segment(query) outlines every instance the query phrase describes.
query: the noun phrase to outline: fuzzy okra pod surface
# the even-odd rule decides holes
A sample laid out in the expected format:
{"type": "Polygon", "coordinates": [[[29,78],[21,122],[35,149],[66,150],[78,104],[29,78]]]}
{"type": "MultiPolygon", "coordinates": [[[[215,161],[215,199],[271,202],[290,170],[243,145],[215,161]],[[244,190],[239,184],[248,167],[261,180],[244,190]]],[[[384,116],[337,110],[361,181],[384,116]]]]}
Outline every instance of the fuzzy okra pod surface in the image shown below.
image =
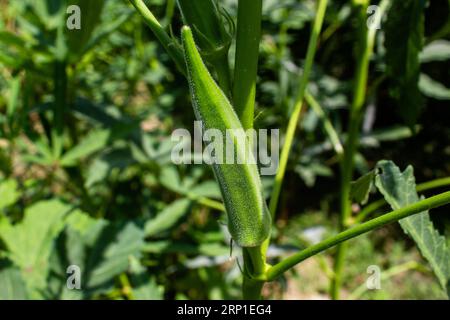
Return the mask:
{"type": "MultiPolygon", "coordinates": [[[[182,37],[189,84],[195,116],[202,124],[204,130],[213,129],[218,130],[224,136],[228,135],[231,139],[235,153],[234,159],[244,159],[248,161],[235,161],[231,164],[224,163],[220,164],[216,163],[212,164],[215,175],[220,187],[228,218],[228,227],[234,241],[242,247],[254,247],[263,243],[270,235],[271,217],[266,205],[262,192],[262,188],[257,166],[250,151],[252,147],[248,140],[240,138],[245,132],[229,100],[214,80],[205,65],[196,46],[191,29],[185,25],[182,29],[182,37]]],[[[215,147],[225,147],[218,142],[215,147]]]]}

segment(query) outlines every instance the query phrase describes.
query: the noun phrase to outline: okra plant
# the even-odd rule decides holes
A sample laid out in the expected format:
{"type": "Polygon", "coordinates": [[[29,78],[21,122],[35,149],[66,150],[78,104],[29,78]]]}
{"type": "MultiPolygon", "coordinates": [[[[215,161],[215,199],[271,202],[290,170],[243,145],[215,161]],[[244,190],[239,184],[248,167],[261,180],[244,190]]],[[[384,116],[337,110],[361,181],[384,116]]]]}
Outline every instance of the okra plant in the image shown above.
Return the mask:
{"type": "MultiPolygon", "coordinates": [[[[404,174],[391,162],[380,162],[371,173],[354,182],[354,158],[357,150],[363,112],[367,101],[368,74],[378,28],[366,25],[368,8],[371,3],[367,0],[353,0],[353,9],[357,22],[355,53],[356,59],[353,99],[350,109],[348,134],[345,141],[339,137],[332,125],[323,113],[325,127],[335,148],[341,167],[341,206],[340,233],[301,251],[270,266],[265,256],[271,239],[271,218],[275,218],[286,168],[305,100],[320,114],[322,108],[308,91],[308,85],[327,7],[328,0],[318,0],[304,65],[299,76],[299,87],[286,132],[278,171],[275,178],[269,205],[265,202],[256,165],[238,164],[214,164],[213,169],[220,188],[228,218],[228,228],[233,239],[242,248],[244,260],[243,277],[243,298],[260,299],[264,283],[273,281],[297,264],[334,246],[338,247],[330,292],[332,297],[338,298],[345,259],[346,241],[390,223],[400,221],[403,228],[416,242],[435,272],[444,290],[448,288],[450,276],[450,251],[443,238],[431,225],[426,211],[450,202],[450,192],[445,192],[426,199],[418,199],[410,167],[404,174]],[[369,220],[365,219],[368,213],[363,210],[363,216],[353,217],[351,210],[352,203],[365,201],[373,184],[377,186],[394,211],[369,220]],[[417,229],[429,227],[428,241],[417,233],[417,229]],[[430,254],[430,249],[440,253],[430,254]]],[[[185,75],[190,89],[194,115],[208,129],[216,129],[223,132],[227,129],[242,130],[253,127],[259,46],[261,35],[262,0],[238,0],[237,22],[214,0],[191,1],[177,0],[185,26],[169,35],[146,6],[142,0],[130,0],[185,75]],[[229,49],[234,36],[236,41],[233,73],[228,62],[229,49]],[[181,34],[181,44],[177,38],[181,34]]],[[[378,5],[374,25],[379,25],[386,10],[399,10],[398,4],[383,0],[378,5]]],[[[420,16],[417,2],[407,0],[402,8],[420,16]]],[[[235,149],[245,152],[245,147],[236,142],[235,149]]],[[[449,184],[445,181],[440,186],[449,184]]]]}

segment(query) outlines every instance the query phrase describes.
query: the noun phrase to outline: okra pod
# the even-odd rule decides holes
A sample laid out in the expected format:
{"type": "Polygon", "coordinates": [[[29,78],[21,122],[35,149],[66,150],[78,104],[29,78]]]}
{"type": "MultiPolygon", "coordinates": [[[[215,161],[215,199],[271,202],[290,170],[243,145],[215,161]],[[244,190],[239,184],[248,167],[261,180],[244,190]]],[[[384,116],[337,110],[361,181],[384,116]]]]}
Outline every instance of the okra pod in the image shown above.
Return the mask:
{"type": "MultiPolygon", "coordinates": [[[[264,199],[257,164],[253,161],[245,161],[242,163],[224,164],[212,163],[213,169],[219,185],[228,217],[228,227],[231,235],[235,242],[242,247],[254,247],[263,243],[270,235],[271,217],[264,199]]],[[[224,136],[231,135],[234,149],[237,153],[237,158],[249,160],[249,152],[250,144],[242,141],[237,135],[245,131],[239,119],[227,97],[213,79],[203,61],[197,48],[190,28],[186,26],[181,30],[189,84],[195,116],[202,124],[204,130],[213,129],[219,130],[224,136]]]]}

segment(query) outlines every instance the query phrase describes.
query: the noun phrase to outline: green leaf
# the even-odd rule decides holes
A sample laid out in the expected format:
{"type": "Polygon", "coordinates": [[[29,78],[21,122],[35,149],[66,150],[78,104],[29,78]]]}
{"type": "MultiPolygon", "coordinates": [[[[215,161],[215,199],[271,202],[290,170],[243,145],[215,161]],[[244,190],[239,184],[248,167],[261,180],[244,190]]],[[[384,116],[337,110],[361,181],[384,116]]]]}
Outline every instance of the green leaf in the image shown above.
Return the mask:
{"type": "Polygon", "coordinates": [[[400,114],[408,125],[411,127],[415,124],[419,116],[424,103],[418,86],[419,80],[420,68],[419,55],[423,48],[424,30],[424,0],[405,0],[403,1],[393,1],[387,17],[385,34],[386,58],[387,70],[392,80],[391,93],[398,103],[400,114]]]}
{"type": "Polygon", "coordinates": [[[19,269],[11,266],[4,268],[0,265],[0,300],[24,300],[28,298],[26,286],[19,269]]]}
{"type": "Polygon", "coordinates": [[[444,61],[450,59],[450,41],[444,40],[436,40],[427,45],[423,50],[420,55],[420,61],[421,63],[425,63],[433,61],[444,61]]]}
{"type": "Polygon", "coordinates": [[[10,82],[10,89],[11,91],[7,107],[7,116],[11,118],[15,113],[17,109],[19,100],[19,96],[21,85],[20,81],[21,81],[20,77],[15,77],[17,78],[13,78],[10,82]]]}
{"type": "Polygon", "coordinates": [[[375,175],[375,171],[373,170],[368,173],[364,175],[357,180],[353,182],[351,182],[351,185],[350,198],[358,203],[362,204],[366,204],[368,200],[370,191],[372,187],[375,175]]]}
{"type": "Polygon", "coordinates": [[[65,1],[55,0],[48,0],[44,1],[29,1],[28,3],[39,18],[41,22],[45,25],[47,30],[51,30],[57,28],[61,23],[65,22],[64,15],[66,7],[65,5],[65,1]]]}
{"type": "Polygon", "coordinates": [[[90,50],[97,45],[111,34],[121,27],[123,23],[129,20],[131,16],[134,12],[132,9],[127,11],[123,8],[119,17],[115,20],[109,21],[109,19],[100,25],[96,32],[93,33],[90,39],[84,48],[84,53],[90,50]]]}
{"type": "Polygon", "coordinates": [[[72,106],[72,110],[79,116],[83,117],[91,122],[96,124],[100,124],[106,127],[111,127],[119,124],[122,119],[118,119],[110,114],[106,111],[107,107],[104,105],[98,105],[87,99],[81,98],[77,98],[72,106]]]}
{"type": "Polygon", "coordinates": [[[446,87],[442,84],[434,80],[428,76],[424,74],[421,74],[420,79],[419,86],[422,93],[427,96],[435,99],[442,100],[450,100],[450,89],[446,87]]]}
{"type": "Polygon", "coordinates": [[[153,219],[149,221],[145,224],[145,232],[147,236],[154,236],[171,228],[186,214],[190,205],[190,200],[186,199],[182,199],[174,202],[168,206],[153,219]]]}
{"type": "Polygon", "coordinates": [[[30,54],[29,50],[27,48],[27,42],[20,37],[8,31],[0,31],[0,61],[6,65],[12,68],[19,68],[27,62],[29,62],[30,54]]]}
{"type": "Polygon", "coordinates": [[[0,184],[0,210],[1,210],[9,206],[14,204],[19,199],[20,195],[19,191],[17,189],[17,181],[12,179],[7,179],[9,180],[1,181],[0,184]]]}
{"type": "Polygon", "coordinates": [[[163,300],[163,287],[158,285],[153,277],[150,277],[145,267],[141,264],[139,260],[132,258],[130,261],[130,282],[132,286],[132,298],[135,300],[163,300]]]}
{"type": "Polygon", "coordinates": [[[106,146],[110,138],[111,131],[105,129],[91,132],[88,136],[83,139],[79,144],[70,150],[65,154],[61,160],[61,165],[67,167],[76,165],[77,161],[94,153],[95,152],[100,150],[106,146]]]}
{"type": "Polygon", "coordinates": [[[64,234],[58,241],[58,263],[53,264],[53,271],[58,274],[60,278],[66,278],[66,269],[68,265],[77,265],[81,271],[81,290],[76,294],[71,290],[67,289],[65,282],[60,284],[63,293],[56,298],[73,299],[85,299],[110,291],[114,286],[114,278],[127,271],[130,266],[131,259],[139,259],[144,245],[144,233],[142,227],[132,222],[123,222],[111,223],[105,220],[96,220],[83,213],[74,213],[67,220],[67,227],[64,234]]]}
{"type": "Polygon", "coordinates": [[[185,191],[182,187],[181,179],[180,178],[177,170],[176,167],[172,166],[167,166],[162,169],[160,176],[160,183],[166,188],[177,193],[184,193],[185,191]]]}
{"type": "Polygon", "coordinates": [[[130,281],[133,287],[132,292],[132,296],[133,300],[163,300],[163,287],[157,285],[156,281],[152,278],[145,272],[139,274],[130,276],[130,281]]]}
{"type": "Polygon", "coordinates": [[[102,241],[96,241],[96,244],[92,251],[88,261],[87,267],[89,271],[87,287],[92,288],[102,285],[121,273],[126,271],[129,265],[129,258],[132,256],[139,256],[142,247],[144,243],[144,235],[142,229],[133,223],[125,223],[127,224],[112,225],[102,230],[101,237],[102,241]],[[105,243],[107,244],[105,248],[105,243]]]}
{"type": "MultiPolygon", "coordinates": [[[[446,244],[446,240],[434,227],[427,210],[422,213],[400,220],[400,224],[403,229],[416,243],[421,253],[430,264],[443,289],[448,291],[450,278],[450,251],[446,244]]],[[[401,208],[419,201],[419,197],[416,191],[415,179],[413,173],[413,168],[410,166],[402,173],[398,167],[391,161],[382,161],[377,164],[377,169],[381,171],[376,177],[376,185],[377,187],[394,210],[401,208]]],[[[449,290],[446,294],[450,294],[449,290]]]]}
{"type": "Polygon", "coordinates": [[[113,169],[123,169],[130,166],[135,162],[128,148],[112,148],[114,149],[109,149],[104,152],[91,163],[87,171],[87,176],[85,184],[87,188],[93,187],[92,186],[97,183],[105,180],[113,169]]]}
{"type": "Polygon", "coordinates": [[[30,288],[35,289],[45,288],[46,284],[46,280],[49,270],[49,259],[51,252],[54,238],[58,235],[64,225],[64,218],[68,212],[72,211],[72,207],[57,200],[49,200],[40,202],[28,208],[25,212],[23,220],[19,223],[14,225],[10,224],[6,219],[0,221],[0,237],[6,245],[8,255],[11,260],[21,269],[23,277],[30,288]]]}
{"type": "Polygon", "coordinates": [[[216,181],[211,180],[200,183],[189,190],[189,195],[190,195],[196,198],[197,197],[204,197],[217,199],[221,199],[220,189],[216,181]]]}

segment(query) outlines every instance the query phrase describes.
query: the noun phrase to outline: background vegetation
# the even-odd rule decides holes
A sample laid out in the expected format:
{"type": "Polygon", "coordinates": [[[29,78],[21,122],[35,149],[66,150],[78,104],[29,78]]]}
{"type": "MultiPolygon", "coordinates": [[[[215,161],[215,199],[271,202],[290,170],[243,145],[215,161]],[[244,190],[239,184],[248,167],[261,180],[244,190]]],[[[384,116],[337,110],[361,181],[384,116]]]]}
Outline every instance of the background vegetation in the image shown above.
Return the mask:
{"type": "MultiPolygon", "coordinates": [[[[127,1],[99,1],[87,14],[93,32],[74,37],[66,32],[67,4],[64,0],[0,1],[0,299],[227,299],[240,297],[241,273],[239,266],[240,250],[231,248],[219,191],[210,168],[205,165],[174,166],[170,159],[172,130],[179,128],[192,129],[194,120],[186,81],[157,40],[127,1]],[[66,267],[74,263],[82,270],[82,290],[68,290],[66,267]],[[102,11],[98,22],[93,14],[102,11]]],[[[450,176],[450,86],[449,0],[432,0],[426,4],[424,25],[425,49],[421,55],[419,91],[413,100],[402,101],[402,94],[411,88],[398,86],[398,72],[386,68],[385,19],[378,35],[369,75],[368,106],[364,115],[364,130],[356,163],[357,177],[366,173],[381,159],[392,159],[401,169],[413,164],[416,181],[421,182],[450,176]]],[[[339,168],[334,150],[316,112],[306,104],[290,157],[268,256],[273,260],[337,232],[339,205],[339,168]]],[[[283,134],[289,120],[315,12],[315,0],[264,0],[262,37],[257,88],[256,128],[280,128],[283,134]]],[[[343,281],[343,298],[386,299],[446,298],[430,268],[413,243],[396,224],[352,240],[349,246],[343,281]],[[367,268],[375,264],[382,269],[382,289],[366,291],[367,268]]],[[[349,1],[334,0],[329,3],[308,89],[316,98],[342,138],[346,129],[354,75],[355,18],[349,1]]],[[[291,299],[327,298],[334,251],[330,250],[321,256],[308,260],[265,288],[264,297],[291,299]]],[[[146,0],[156,17],[177,36],[182,23],[174,0],[146,0]]],[[[431,219],[442,234],[450,234],[449,207],[435,209],[431,219]]],[[[220,1],[231,17],[236,18],[236,0],[220,1]]],[[[268,176],[262,180],[268,197],[274,179],[268,176]]],[[[405,17],[396,11],[390,19],[405,17]]],[[[406,36],[407,29],[398,31],[400,37],[406,36]]],[[[387,212],[386,206],[376,212],[387,212]]]]}

